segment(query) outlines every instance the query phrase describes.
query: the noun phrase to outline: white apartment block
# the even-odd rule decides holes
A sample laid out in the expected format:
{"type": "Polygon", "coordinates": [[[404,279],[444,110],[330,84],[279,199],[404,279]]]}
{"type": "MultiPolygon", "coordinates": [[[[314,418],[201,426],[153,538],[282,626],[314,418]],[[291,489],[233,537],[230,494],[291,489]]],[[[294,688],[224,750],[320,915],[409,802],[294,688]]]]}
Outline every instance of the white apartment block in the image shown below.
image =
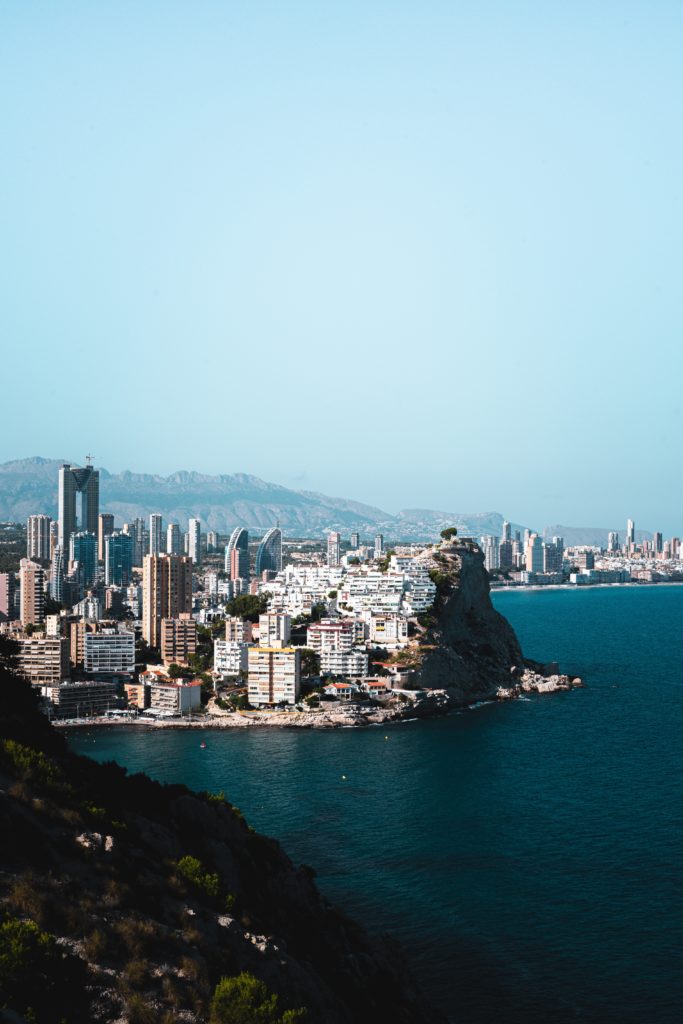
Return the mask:
{"type": "Polygon", "coordinates": [[[307,631],[307,647],[319,654],[330,651],[350,652],[354,645],[355,629],[352,620],[339,620],[323,619],[319,622],[312,624],[307,631]]]}
{"type": "Polygon", "coordinates": [[[113,629],[106,629],[99,632],[86,632],[84,638],[84,668],[87,673],[107,675],[132,674],[135,668],[135,638],[134,633],[125,631],[118,632],[113,629]]]}
{"type": "Polygon", "coordinates": [[[259,616],[259,645],[263,647],[286,647],[290,640],[291,632],[291,616],[286,613],[268,612],[259,616]]]}
{"type": "Polygon", "coordinates": [[[240,672],[248,672],[248,653],[249,647],[247,643],[222,640],[215,640],[214,645],[214,671],[223,678],[238,676],[240,672]]]}
{"type": "Polygon", "coordinates": [[[280,703],[295,704],[299,696],[300,682],[300,648],[277,648],[253,647],[248,649],[248,701],[255,707],[280,703]]]}
{"type": "Polygon", "coordinates": [[[400,648],[406,645],[408,641],[408,620],[406,616],[396,615],[370,614],[368,624],[368,639],[371,644],[392,649],[400,648]]]}
{"type": "Polygon", "coordinates": [[[368,656],[365,652],[355,651],[327,650],[320,653],[321,674],[326,675],[334,675],[355,677],[368,675],[368,656]]]}

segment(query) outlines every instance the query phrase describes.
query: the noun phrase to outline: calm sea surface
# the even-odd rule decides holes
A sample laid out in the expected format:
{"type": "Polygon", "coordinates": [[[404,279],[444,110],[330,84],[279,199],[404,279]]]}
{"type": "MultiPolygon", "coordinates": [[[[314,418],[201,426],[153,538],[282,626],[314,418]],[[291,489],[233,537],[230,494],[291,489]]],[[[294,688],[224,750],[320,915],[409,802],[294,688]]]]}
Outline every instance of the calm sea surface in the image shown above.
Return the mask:
{"type": "Polygon", "coordinates": [[[72,748],[100,760],[113,759],[164,781],[181,781],[196,789],[223,790],[257,829],[278,837],[294,860],[314,865],[321,890],[373,930],[395,934],[411,953],[417,975],[454,1021],[475,1024],[490,1022],[661,1024],[683,1020],[683,586],[647,587],[496,594],[495,605],[511,620],[529,657],[559,660],[563,669],[585,677],[585,690],[483,707],[438,720],[364,730],[306,731],[147,732],[118,729],[71,733],[72,748]]]}

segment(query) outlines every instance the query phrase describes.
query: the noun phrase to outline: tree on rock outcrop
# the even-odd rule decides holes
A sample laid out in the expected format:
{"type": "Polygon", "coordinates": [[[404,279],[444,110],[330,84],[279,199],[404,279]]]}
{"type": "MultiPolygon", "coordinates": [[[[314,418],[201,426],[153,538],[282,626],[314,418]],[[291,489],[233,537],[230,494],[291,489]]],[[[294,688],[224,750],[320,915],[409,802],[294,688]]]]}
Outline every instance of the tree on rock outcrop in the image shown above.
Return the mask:
{"type": "Polygon", "coordinates": [[[211,1003],[210,1024],[297,1024],[306,1018],[306,1009],[301,1009],[280,1011],[278,996],[270,992],[264,983],[248,972],[244,972],[237,976],[222,978],[216,987],[211,1003]]]}
{"type": "Polygon", "coordinates": [[[446,540],[450,540],[456,537],[458,532],[457,527],[450,527],[441,531],[440,535],[442,539],[446,540]]]}

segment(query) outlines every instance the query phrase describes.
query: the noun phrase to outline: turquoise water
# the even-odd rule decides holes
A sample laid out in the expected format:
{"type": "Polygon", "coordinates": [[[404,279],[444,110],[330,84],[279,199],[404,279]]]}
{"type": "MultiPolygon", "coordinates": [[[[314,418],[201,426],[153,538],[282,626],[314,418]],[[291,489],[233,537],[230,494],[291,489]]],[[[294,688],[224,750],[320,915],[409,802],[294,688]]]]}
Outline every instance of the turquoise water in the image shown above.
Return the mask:
{"type": "Polygon", "coordinates": [[[495,596],[496,607],[509,617],[530,657],[559,660],[563,669],[583,675],[589,685],[583,690],[479,708],[443,719],[358,731],[143,732],[115,729],[71,734],[75,750],[200,789],[223,790],[256,828],[278,837],[294,860],[315,865],[321,890],[376,932],[394,933],[410,952],[416,972],[435,999],[457,1022],[588,1022],[602,1024],[664,1024],[681,1020],[683,925],[683,783],[680,751],[683,725],[683,587],[653,587],[505,593],[495,596]]]}

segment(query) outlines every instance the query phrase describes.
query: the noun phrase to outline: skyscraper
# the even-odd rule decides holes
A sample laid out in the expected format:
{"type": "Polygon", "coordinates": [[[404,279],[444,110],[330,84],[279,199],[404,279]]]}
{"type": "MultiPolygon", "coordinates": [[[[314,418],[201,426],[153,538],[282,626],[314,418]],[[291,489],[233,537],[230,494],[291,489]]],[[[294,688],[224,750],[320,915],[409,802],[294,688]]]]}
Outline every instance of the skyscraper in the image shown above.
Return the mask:
{"type": "Polygon", "coordinates": [[[179,525],[174,523],[168,525],[166,539],[166,553],[176,555],[180,555],[182,552],[182,539],[179,525]]]}
{"type": "Polygon", "coordinates": [[[375,538],[374,547],[374,558],[379,559],[383,557],[384,551],[384,539],[382,534],[378,534],[375,538]]]}
{"type": "Polygon", "coordinates": [[[498,537],[493,535],[487,535],[482,538],[482,544],[484,555],[485,565],[486,571],[491,572],[497,570],[500,565],[499,548],[500,542],[498,537]]]}
{"type": "Polygon", "coordinates": [[[81,579],[84,586],[88,587],[95,582],[97,575],[97,542],[95,534],[87,532],[72,533],[70,539],[69,558],[71,562],[78,562],[81,574],[81,579]]]}
{"type": "Polygon", "coordinates": [[[146,555],[143,565],[143,602],[142,635],[150,646],[159,647],[161,640],[161,620],[165,618],[174,618],[184,612],[192,612],[192,560],[186,556],[167,555],[146,555]]]}
{"type": "Polygon", "coordinates": [[[620,544],[618,532],[610,531],[608,534],[608,539],[607,550],[612,553],[617,552],[619,549],[620,544]]]}
{"type": "Polygon", "coordinates": [[[99,500],[99,471],[88,465],[82,468],[73,467],[69,464],[63,464],[59,470],[58,491],[58,512],[59,526],[58,541],[65,551],[69,550],[70,536],[79,528],[83,531],[96,535],[98,530],[99,500]],[[81,494],[81,517],[77,519],[77,494],[81,494]]]}
{"type": "Polygon", "coordinates": [[[98,518],[98,530],[97,534],[98,542],[98,560],[102,563],[105,559],[105,541],[106,537],[112,534],[114,529],[114,515],[107,513],[101,513],[98,518]]]}
{"type": "Polygon", "coordinates": [[[258,578],[264,571],[272,571],[276,573],[280,572],[282,568],[282,534],[279,527],[271,527],[264,536],[257,550],[255,569],[255,574],[258,578]]]}
{"type": "Polygon", "coordinates": [[[509,522],[505,520],[502,526],[502,541],[511,541],[511,526],[509,522]]]}
{"type": "Polygon", "coordinates": [[[41,514],[28,516],[27,525],[27,557],[32,560],[43,561],[50,561],[50,528],[52,521],[51,517],[41,514]]]}
{"type": "Polygon", "coordinates": [[[0,573],[0,622],[14,619],[15,615],[15,606],[14,601],[15,587],[14,574],[10,573],[0,573]]]}
{"type": "Polygon", "coordinates": [[[328,567],[339,567],[341,562],[341,536],[339,532],[331,531],[328,536],[327,541],[327,561],[328,567]]]}
{"type": "Polygon", "coordinates": [[[45,575],[41,566],[29,559],[25,558],[20,560],[20,618],[22,626],[33,624],[41,624],[44,620],[44,589],[45,575]]]}
{"type": "Polygon", "coordinates": [[[627,536],[626,540],[627,546],[631,546],[635,544],[635,530],[634,521],[628,518],[627,523],[627,536]]]}
{"type": "Polygon", "coordinates": [[[105,585],[110,586],[128,586],[132,579],[133,555],[134,544],[131,535],[117,531],[106,537],[105,552],[105,585]]]}
{"type": "Polygon", "coordinates": [[[350,543],[352,550],[357,550],[360,545],[360,536],[358,532],[354,532],[351,534],[350,543]]]}
{"type": "Polygon", "coordinates": [[[530,533],[529,539],[525,551],[525,567],[528,572],[541,573],[544,571],[544,546],[542,538],[537,533],[530,533]]]}
{"type": "Polygon", "coordinates": [[[60,603],[64,603],[64,586],[67,573],[67,556],[62,547],[58,545],[54,548],[51,563],[49,589],[51,598],[60,603]]]}
{"type": "Polygon", "coordinates": [[[188,525],[188,553],[194,564],[198,566],[201,562],[201,524],[199,518],[190,518],[188,525]]]}
{"type": "Polygon", "coordinates": [[[237,526],[233,531],[225,551],[225,570],[229,575],[230,579],[242,579],[248,582],[250,577],[249,552],[249,535],[246,529],[237,526]]]}
{"type": "Polygon", "coordinates": [[[162,553],[162,532],[163,526],[161,514],[150,514],[149,521],[149,554],[153,555],[162,553]]]}

